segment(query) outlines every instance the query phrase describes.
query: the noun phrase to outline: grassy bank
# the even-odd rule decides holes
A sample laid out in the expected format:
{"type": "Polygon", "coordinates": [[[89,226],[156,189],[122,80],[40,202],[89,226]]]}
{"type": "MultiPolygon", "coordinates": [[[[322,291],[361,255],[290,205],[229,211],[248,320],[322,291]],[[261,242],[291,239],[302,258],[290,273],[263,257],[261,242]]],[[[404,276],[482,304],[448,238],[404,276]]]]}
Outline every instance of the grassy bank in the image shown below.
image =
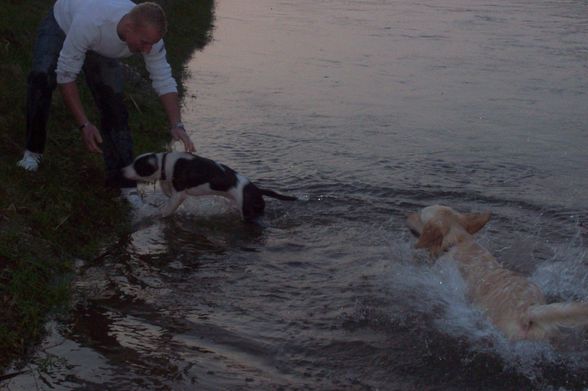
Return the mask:
{"type": "MultiPolygon", "coordinates": [[[[25,108],[26,82],[37,25],[51,8],[55,0],[9,0],[3,3],[0,18],[0,306],[0,371],[15,359],[24,357],[41,337],[47,316],[64,312],[68,304],[73,261],[77,258],[94,259],[107,244],[129,233],[127,207],[112,199],[117,195],[104,188],[104,172],[101,157],[92,155],[85,150],[79,134],[58,93],[54,95],[48,142],[42,166],[36,174],[26,173],[15,164],[21,155],[25,137],[25,108]]],[[[186,75],[184,64],[194,51],[207,44],[212,24],[213,0],[160,0],[160,4],[165,8],[170,24],[169,32],[165,39],[170,63],[180,85],[186,75]]],[[[162,150],[169,141],[166,118],[157,98],[146,80],[140,78],[127,83],[126,98],[130,114],[136,153],[151,150],[162,150]]],[[[82,86],[84,104],[94,122],[99,123],[86,87],[82,86]]],[[[129,64],[139,75],[146,76],[141,59],[130,59],[129,64]]]]}

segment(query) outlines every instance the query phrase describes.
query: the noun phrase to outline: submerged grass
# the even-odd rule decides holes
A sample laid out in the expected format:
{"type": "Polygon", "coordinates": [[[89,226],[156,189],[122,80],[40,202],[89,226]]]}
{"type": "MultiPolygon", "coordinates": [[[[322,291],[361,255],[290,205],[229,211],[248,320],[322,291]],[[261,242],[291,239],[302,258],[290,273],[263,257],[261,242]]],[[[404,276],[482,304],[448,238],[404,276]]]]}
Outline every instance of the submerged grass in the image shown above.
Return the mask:
{"type": "MultiPolygon", "coordinates": [[[[15,164],[21,155],[25,137],[25,110],[26,82],[37,25],[52,7],[54,0],[9,0],[3,3],[0,18],[0,307],[0,372],[12,362],[24,358],[40,339],[48,316],[65,312],[70,296],[70,278],[73,273],[73,263],[76,258],[91,259],[98,257],[100,250],[130,231],[127,206],[114,200],[116,195],[103,186],[104,172],[101,157],[88,153],[58,93],[54,94],[47,146],[42,166],[36,174],[26,173],[15,164]]],[[[159,0],[167,14],[170,25],[166,40],[169,61],[182,90],[182,81],[187,75],[184,65],[196,49],[201,48],[210,40],[214,0],[159,0]]],[[[135,145],[135,153],[164,149],[169,140],[166,117],[157,97],[149,86],[141,59],[132,58],[127,63],[137,76],[127,83],[126,98],[135,145]]],[[[82,99],[91,119],[99,123],[88,89],[82,86],[82,99]]]]}

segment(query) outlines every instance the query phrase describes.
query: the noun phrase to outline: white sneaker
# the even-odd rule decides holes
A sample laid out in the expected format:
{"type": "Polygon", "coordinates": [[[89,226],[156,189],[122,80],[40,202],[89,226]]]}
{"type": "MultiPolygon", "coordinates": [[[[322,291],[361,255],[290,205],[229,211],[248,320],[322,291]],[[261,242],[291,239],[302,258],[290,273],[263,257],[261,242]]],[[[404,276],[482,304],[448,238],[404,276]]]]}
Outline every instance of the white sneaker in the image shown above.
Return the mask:
{"type": "Polygon", "coordinates": [[[131,188],[121,188],[121,198],[127,202],[131,207],[132,209],[137,210],[143,207],[144,205],[143,199],[135,186],[131,188]]]}
{"type": "Polygon", "coordinates": [[[28,171],[33,172],[37,171],[42,158],[42,154],[32,152],[26,149],[21,160],[17,162],[18,166],[28,171]]]}

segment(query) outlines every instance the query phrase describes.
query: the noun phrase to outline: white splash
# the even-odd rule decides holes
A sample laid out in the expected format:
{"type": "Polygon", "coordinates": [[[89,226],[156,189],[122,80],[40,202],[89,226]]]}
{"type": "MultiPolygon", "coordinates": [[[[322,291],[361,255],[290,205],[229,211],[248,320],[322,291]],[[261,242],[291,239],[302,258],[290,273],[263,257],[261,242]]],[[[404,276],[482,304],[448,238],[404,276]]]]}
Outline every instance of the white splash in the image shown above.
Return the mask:
{"type": "MultiPolygon", "coordinates": [[[[234,213],[238,213],[235,205],[227,199],[217,196],[203,196],[201,197],[189,197],[180,205],[174,214],[185,215],[192,215],[202,217],[209,217],[234,213]]],[[[141,189],[143,196],[144,205],[133,213],[132,220],[135,225],[146,223],[150,223],[152,220],[161,218],[161,210],[168,201],[167,197],[157,189],[143,186],[141,189]]]]}
{"type": "MultiPolygon", "coordinates": [[[[466,341],[471,353],[484,353],[498,356],[506,368],[517,372],[532,380],[542,377],[542,368],[546,365],[562,365],[571,370],[588,370],[588,353],[572,349],[560,351],[547,342],[523,341],[512,342],[505,338],[500,331],[496,329],[480,310],[468,302],[465,294],[466,286],[454,261],[448,257],[442,257],[432,264],[424,251],[415,251],[407,241],[400,239],[391,244],[392,258],[396,260],[388,269],[385,283],[390,295],[395,297],[395,303],[388,313],[395,322],[413,321],[416,313],[424,323],[431,324],[438,331],[452,338],[466,341]]],[[[588,267],[586,263],[586,252],[582,249],[569,244],[559,249],[554,258],[541,264],[531,278],[543,288],[548,296],[556,296],[563,300],[572,299],[586,299],[588,295],[588,267]]],[[[570,344],[579,343],[583,342],[579,336],[570,344]]],[[[415,325],[420,328],[431,327],[424,325],[415,325]]]]}
{"type": "Polygon", "coordinates": [[[552,257],[539,265],[530,278],[541,287],[547,296],[554,296],[564,301],[588,301],[588,253],[586,249],[582,244],[581,235],[579,230],[570,242],[552,246],[552,257]]]}

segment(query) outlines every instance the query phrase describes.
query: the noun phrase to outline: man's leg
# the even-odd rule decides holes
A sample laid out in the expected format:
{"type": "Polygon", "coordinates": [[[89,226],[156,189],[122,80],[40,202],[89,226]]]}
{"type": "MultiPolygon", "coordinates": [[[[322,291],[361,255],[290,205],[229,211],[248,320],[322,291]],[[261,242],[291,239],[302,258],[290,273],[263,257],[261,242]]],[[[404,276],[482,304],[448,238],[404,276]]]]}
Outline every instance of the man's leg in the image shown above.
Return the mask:
{"type": "Polygon", "coordinates": [[[23,159],[18,162],[19,166],[31,171],[36,171],[45,148],[47,133],[47,125],[52,95],[56,85],[56,78],[55,71],[58,57],[64,41],[65,35],[58,25],[52,12],[44,19],[38,29],[33,51],[33,58],[31,71],[28,76],[27,87],[27,109],[26,113],[27,121],[26,125],[27,129],[26,149],[23,159]]]}
{"type": "Polygon", "coordinates": [[[118,60],[104,57],[94,52],[88,52],[83,69],[86,81],[91,91],[101,118],[100,129],[103,140],[101,147],[106,168],[107,185],[120,188],[137,186],[135,182],[125,179],[121,174],[120,169],[132,162],[133,154],[132,139],[128,124],[128,112],[123,101],[123,90],[124,82],[121,64],[118,60]]]}
{"type": "Polygon", "coordinates": [[[123,100],[124,79],[122,66],[118,60],[104,57],[92,52],[88,52],[83,70],[87,81],[101,116],[101,124],[100,128],[103,140],[101,147],[106,168],[107,185],[113,187],[120,188],[123,195],[133,207],[141,207],[142,201],[136,189],[136,182],[125,178],[122,174],[121,169],[133,162],[133,146],[131,133],[128,124],[128,112],[123,100]]]}

